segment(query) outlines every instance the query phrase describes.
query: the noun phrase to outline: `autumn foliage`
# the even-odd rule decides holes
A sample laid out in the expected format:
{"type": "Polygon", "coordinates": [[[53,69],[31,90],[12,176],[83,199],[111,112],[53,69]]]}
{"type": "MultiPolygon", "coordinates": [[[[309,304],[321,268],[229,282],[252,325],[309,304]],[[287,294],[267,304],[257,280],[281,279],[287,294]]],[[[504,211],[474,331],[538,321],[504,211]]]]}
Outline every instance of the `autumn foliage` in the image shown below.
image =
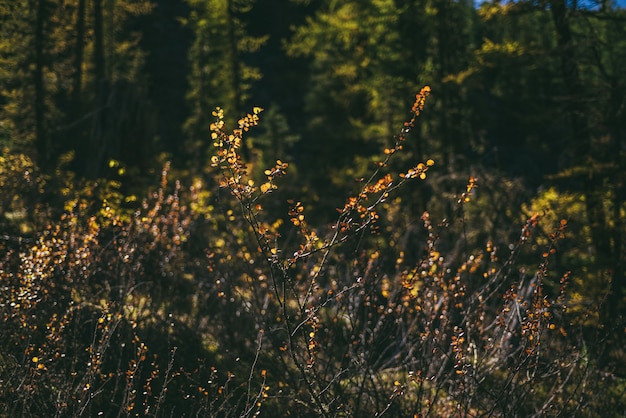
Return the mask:
{"type": "Polygon", "coordinates": [[[597,368],[575,327],[570,326],[574,313],[568,311],[570,271],[551,268],[561,242],[567,239],[567,220],[543,226],[552,232],[541,236],[544,213],[533,213],[517,226],[517,238],[504,248],[489,240],[480,242],[473,238],[473,220],[467,217],[481,184],[478,178],[468,178],[467,187],[450,200],[452,217],[442,217],[440,213],[413,213],[401,198],[404,188],[422,188],[438,170],[434,160],[412,162],[398,171],[394,163],[424,107],[430,88],[418,92],[409,117],[382,151],[368,178],[360,179],[330,225],[312,225],[301,198],[281,194],[282,177],[289,176],[289,163],[278,160],[272,167],[257,167],[242,158],[241,149],[247,135],[262,121],[262,108],[240,118],[234,131],[227,130],[222,109],[213,111],[211,170],[186,186],[175,180],[167,163],[158,184],[139,205],[132,199],[115,199],[108,184],[62,185],[50,181],[25,157],[2,158],[3,180],[19,175],[27,181],[3,184],[2,209],[21,216],[22,232],[5,219],[1,245],[0,414],[4,416],[242,416],[353,417],[505,416],[609,416],[596,391],[599,386],[609,387],[611,410],[623,409],[623,381],[597,368]],[[66,209],[58,213],[41,197],[57,186],[66,209]],[[109,200],[97,199],[99,189],[109,200]]]}

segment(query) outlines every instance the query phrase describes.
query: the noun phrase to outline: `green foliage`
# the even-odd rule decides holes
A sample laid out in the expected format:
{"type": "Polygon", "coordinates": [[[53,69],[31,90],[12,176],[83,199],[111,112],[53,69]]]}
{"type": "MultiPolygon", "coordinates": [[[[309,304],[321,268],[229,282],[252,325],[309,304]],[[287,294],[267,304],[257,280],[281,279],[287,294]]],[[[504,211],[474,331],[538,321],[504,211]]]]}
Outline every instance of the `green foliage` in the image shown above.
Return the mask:
{"type": "MultiPolygon", "coordinates": [[[[3,25],[0,48],[2,52],[3,62],[0,78],[0,123],[11,139],[11,147],[27,150],[36,149],[38,164],[46,170],[53,169],[61,156],[69,152],[75,152],[78,161],[73,168],[81,174],[99,175],[109,157],[131,159],[119,147],[122,137],[131,135],[128,119],[137,124],[140,112],[135,107],[141,98],[121,97],[120,91],[133,83],[135,94],[142,94],[142,75],[145,53],[139,48],[140,34],[132,28],[136,19],[151,12],[151,3],[143,0],[124,2],[90,2],[79,0],[60,2],[42,0],[37,2],[21,1],[4,3],[1,9],[3,25]]],[[[138,137],[128,143],[139,142],[138,137]]]]}
{"type": "Polygon", "coordinates": [[[33,42],[34,11],[25,0],[14,2],[3,2],[0,6],[0,19],[3,23],[0,38],[0,54],[1,58],[0,73],[0,125],[13,141],[22,144],[33,139],[34,115],[32,104],[34,100],[34,95],[32,79],[32,52],[33,42]]]}
{"type": "MultiPolygon", "coordinates": [[[[308,58],[311,63],[311,83],[306,102],[308,114],[315,115],[309,121],[308,130],[312,133],[314,144],[305,144],[312,154],[335,155],[339,164],[331,164],[328,160],[320,159],[319,164],[327,164],[322,171],[332,176],[335,169],[342,168],[355,157],[345,151],[349,148],[362,150],[357,154],[369,156],[376,150],[381,141],[392,136],[406,105],[404,99],[408,92],[416,89],[416,80],[409,74],[400,73],[405,67],[403,54],[411,52],[402,49],[402,45],[399,41],[401,34],[396,30],[402,10],[398,11],[391,0],[375,2],[331,2],[319,11],[314,18],[309,18],[306,25],[298,28],[286,48],[291,56],[308,58]]],[[[368,169],[362,165],[353,175],[360,176],[368,169]]]]}
{"type": "Polygon", "coordinates": [[[14,234],[19,235],[32,233],[37,224],[41,222],[36,213],[36,209],[39,205],[40,196],[46,184],[45,179],[31,159],[26,155],[11,152],[8,148],[4,148],[0,157],[0,187],[3,192],[0,196],[0,208],[2,216],[0,220],[0,226],[5,234],[5,239],[14,234]]]}
{"type": "MultiPolygon", "coordinates": [[[[186,133],[193,141],[189,144],[204,157],[199,163],[204,164],[208,155],[203,141],[197,142],[199,138],[203,138],[208,129],[207,116],[213,108],[219,105],[231,109],[238,113],[243,111],[242,106],[248,99],[251,84],[262,77],[257,68],[246,63],[246,55],[257,51],[267,41],[267,36],[255,37],[247,35],[245,25],[238,16],[249,12],[253,2],[225,0],[210,2],[190,0],[188,3],[191,10],[185,24],[194,34],[194,42],[189,51],[189,56],[192,66],[189,77],[189,89],[187,97],[191,111],[185,126],[186,133]]],[[[235,122],[230,120],[231,125],[235,122]]]]}

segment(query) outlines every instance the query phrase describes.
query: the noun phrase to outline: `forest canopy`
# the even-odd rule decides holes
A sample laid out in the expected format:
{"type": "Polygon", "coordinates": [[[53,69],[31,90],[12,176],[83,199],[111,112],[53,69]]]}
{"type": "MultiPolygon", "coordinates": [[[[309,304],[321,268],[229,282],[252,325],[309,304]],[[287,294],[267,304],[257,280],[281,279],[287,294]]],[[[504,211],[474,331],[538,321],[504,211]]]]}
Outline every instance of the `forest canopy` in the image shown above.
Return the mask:
{"type": "Polygon", "coordinates": [[[305,0],[0,0],[0,339],[0,417],[81,416],[292,416],[296,417],[557,416],[618,417],[626,410],[626,243],[626,8],[610,1],[305,0]]]}

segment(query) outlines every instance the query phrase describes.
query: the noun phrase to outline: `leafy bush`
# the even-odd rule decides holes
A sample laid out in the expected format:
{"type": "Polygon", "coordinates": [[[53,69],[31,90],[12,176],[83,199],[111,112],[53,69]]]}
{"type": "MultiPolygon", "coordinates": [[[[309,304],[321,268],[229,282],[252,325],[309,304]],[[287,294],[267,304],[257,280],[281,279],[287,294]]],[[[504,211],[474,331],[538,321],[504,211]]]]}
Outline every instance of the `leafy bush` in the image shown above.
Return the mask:
{"type": "Polygon", "coordinates": [[[412,113],[367,179],[360,180],[357,193],[347,198],[330,227],[312,226],[301,199],[290,199],[286,217],[274,211],[282,204],[273,201],[290,166],[281,160],[263,172],[265,177],[258,185],[240,154],[243,138],[260,121],[260,107],[239,120],[236,130],[227,132],[222,109],[215,110],[210,134],[215,147],[211,173],[188,188],[168,182],[169,166],[164,167],[159,186],[132,212],[106,201],[96,208],[90,188],[70,193],[66,213],[56,218],[29,200],[33,218],[46,220],[42,228],[20,240],[17,228],[3,238],[4,255],[0,263],[2,328],[0,332],[0,413],[5,416],[295,416],[299,417],[382,416],[540,416],[590,414],[602,407],[595,392],[600,379],[611,380],[613,411],[623,407],[624,382],[609,374],[601,375],[570,325],[567,308],[569,272],[554,274],[551,266],[568,224],[559,219],[536,244],[542,213],[531,214],[519,227],[518,238],[510,243],[493,242],[470,230],[477,220],[467,218],[478,195],[478,179],[470,178],[465,189],[449,203],[454,209],[446,219],[428,211],[416,213],[402,201],[401,188],[419,188],[437,166],[430,158],[396,172],[394,163],[424,106],[429,87],[417,94],[412,113]]]}

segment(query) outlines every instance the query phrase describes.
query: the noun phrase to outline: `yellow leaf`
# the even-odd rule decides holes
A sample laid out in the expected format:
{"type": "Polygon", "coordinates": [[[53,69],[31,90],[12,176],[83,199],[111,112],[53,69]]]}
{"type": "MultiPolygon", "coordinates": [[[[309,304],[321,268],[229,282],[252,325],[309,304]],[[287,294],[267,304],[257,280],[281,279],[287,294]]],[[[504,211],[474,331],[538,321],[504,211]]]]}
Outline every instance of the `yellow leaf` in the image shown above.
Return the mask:
{"type": "Polygon", "coordinates": [[[271,183],[267,182],[260,186],[260,189],[262,193],[265,193],[272,188],[272,187],[271,183]]]}

